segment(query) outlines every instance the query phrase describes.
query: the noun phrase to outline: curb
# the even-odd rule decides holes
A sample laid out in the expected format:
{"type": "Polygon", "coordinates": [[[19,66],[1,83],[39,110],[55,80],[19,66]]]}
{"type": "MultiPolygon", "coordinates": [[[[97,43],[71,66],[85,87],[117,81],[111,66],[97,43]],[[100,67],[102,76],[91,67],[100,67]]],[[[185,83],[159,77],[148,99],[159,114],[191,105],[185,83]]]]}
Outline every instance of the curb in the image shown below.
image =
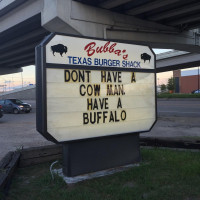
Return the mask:
{"type": "Polygon", "coordinates": [[[12,178],[13,175],[18,165],[18,164],[20,157],[20,152],[8,152],[5,156],[0,162],[0,191],[2,191],[6,194],[7,194],[12,178]]]}
{"type": "Polygon", "coordinates": [[[200,98],[157,98],[157,101],[200,101],[200,98]]]}
{"type": "Polygon", "coordinates": [[[199,149],[200,151],[200,140],[184,140],[176,139],[164,138],[140,137],[140,145],[143,146],[160,147],[176,148],[187,149],[199,149]]]}

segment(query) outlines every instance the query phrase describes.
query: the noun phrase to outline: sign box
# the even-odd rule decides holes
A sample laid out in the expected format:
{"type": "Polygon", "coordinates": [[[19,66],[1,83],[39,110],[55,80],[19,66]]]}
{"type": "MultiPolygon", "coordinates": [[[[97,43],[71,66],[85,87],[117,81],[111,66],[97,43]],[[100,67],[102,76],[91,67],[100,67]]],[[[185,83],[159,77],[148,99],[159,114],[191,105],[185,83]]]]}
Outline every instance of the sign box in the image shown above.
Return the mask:
{"type": "Polygon", "coordinates": [[[52,34],[36,48],[37,82],[37,130],[45,137],[49,140],[60,143],[77,140],[125,134],[131,134],[148,131],[152,128],[156,120],[156,91],[155,56],[152,50],[146,46],[122,43],[114,41],[100,40],[82,37],[77,37],[59,34],[52,34]]]}

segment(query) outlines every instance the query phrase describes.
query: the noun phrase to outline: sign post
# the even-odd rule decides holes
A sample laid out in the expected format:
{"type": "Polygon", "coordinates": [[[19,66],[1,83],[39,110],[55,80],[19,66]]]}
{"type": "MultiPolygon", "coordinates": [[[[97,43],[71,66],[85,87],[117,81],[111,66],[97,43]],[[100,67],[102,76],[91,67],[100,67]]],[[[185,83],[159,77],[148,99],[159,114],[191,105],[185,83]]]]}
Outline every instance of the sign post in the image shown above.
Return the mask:
{"type": "Polygon", "coordinates": [[[156,91],[155,56],[153,52],[149,47],[145,46],[101,40],[91,38],[77,37],[60,34],[52,34],[36,48],[37,108],[37,117],[36,122],[37,130],[47,139],[54,142],[63,144],[63,171],[66,176],[75,176],[81,174],[137,162],[140,160],[139,141],[139,133],[149,131],[155,123],[156,119],[156,101],[155,97],[156,91]]]}

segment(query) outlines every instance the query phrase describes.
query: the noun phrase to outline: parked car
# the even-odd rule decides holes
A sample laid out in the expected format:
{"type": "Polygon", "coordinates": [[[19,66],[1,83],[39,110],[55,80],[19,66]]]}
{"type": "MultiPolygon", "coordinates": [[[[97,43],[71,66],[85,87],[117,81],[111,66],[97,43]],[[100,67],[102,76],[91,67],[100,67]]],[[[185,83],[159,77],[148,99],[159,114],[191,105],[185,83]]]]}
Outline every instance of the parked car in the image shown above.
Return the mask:
{"type": "Polygon", "coordinates": [[[194,90],[194,94],[195,94],[199,93],[200,95],[200,89],[195,91],[194,90]]]}
{"type": "Polygon", "coordinates": [[[3,100],[0,100],[0,103],[2,106],[3,111],[5,112],[17,114],[22,112],[29,113],[32,109],[31,105],[27,103],[25,103],[18,99],[7,99],[3,100]]]}
{"type": "Polygon", "coordinates": [[[199,93],[200,95],[200,89],[198,90],[199,89],[192,91],[192,94],[198,94],[199,93]]]}
{"type": "Polygon", "coordinates": [[[2,105],[0,105],[0,118],[4,116],[3,115],[2,105]]]}

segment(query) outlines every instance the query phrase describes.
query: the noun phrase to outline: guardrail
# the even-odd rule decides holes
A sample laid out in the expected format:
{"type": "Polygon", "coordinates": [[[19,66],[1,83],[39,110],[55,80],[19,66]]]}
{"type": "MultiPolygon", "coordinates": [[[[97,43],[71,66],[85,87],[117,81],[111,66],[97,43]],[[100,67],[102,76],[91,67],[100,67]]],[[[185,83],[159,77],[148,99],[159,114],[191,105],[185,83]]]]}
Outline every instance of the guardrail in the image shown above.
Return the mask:
{"type": "Polygon", "coordinates": [[[8,95],[9,94],[13,94],[14,93],[23,91],[35,88],[35,85],[30,85],[32,86],[28,86],[21,88],[9,91],[1,93],[0,92],[0,96],[8,95]]]}

